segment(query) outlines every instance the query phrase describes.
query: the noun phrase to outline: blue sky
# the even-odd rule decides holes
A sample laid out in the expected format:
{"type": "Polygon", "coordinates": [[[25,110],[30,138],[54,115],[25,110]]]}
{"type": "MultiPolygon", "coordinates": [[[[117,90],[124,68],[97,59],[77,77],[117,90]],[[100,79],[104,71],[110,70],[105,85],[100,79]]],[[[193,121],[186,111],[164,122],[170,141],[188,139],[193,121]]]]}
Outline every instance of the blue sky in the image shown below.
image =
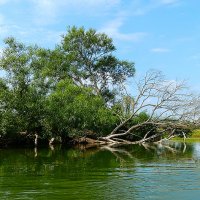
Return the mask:
{"type": "Polygon", "coordinates": [[[79,26],[83,26],[86,28],[94,28],[99,31],[104,32],[112,37],[117,48],[117,56],[123,59],[127,59],[135,62],[137,73],[141,74],[152,68],[160,70],[171,80],[179,80],[186,79],[194,90],[200,90],[200,50],[199,46],[200,42],[200,0],[0,0],[0,49],[3,49],[3,39],[8,36],[14,36],[19,40],[28,44],[37,44],[44,47],[53,48],[60,40],[60,35],[66,32],[66,27],[74,25],[79,26]]]}

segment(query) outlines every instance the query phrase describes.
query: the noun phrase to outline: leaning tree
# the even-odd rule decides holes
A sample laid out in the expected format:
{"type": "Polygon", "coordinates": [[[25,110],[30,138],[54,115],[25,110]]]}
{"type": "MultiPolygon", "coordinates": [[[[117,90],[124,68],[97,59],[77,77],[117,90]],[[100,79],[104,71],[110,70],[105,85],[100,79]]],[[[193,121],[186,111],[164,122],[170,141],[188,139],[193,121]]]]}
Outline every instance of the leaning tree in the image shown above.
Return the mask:
{"type": "Polygon", "coordinates": [[[108,136],[99,139],[112,143],[141,143],[151,141],[156,138],[161,138],[165,135],[168,139],[178,134],[182,134],[185,136],[184,130],[187,130],[190,125],[198,121],[200,108],[200,100],[199,96],[194,95],[188,92],[185,82],[173,81],[166,80],[162,73],[158,71],[152,70],[146,73],[146,75],[139,80],[135,82],[134,88],[135,94],[133,97],[129,97],[129,112],[122,118],[121,123],[117,125],[114,129],[108,136]],[[124,139],[129,135],[137,135],[137,130],[149,126],[146,131],[138,141],[131,142],[124,139]],[[140,117],[141,113],[146,113],[144,120],[138,120],[137,123],[132,123],[134,119],[140,117]]]}

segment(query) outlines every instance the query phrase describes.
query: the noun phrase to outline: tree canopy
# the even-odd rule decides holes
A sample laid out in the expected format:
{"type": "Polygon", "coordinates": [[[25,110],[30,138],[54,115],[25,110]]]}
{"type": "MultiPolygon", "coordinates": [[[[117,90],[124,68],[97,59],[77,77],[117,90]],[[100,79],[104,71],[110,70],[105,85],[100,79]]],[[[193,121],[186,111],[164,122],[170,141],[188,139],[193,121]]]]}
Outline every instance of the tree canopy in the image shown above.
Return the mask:
{"type": "Polygon", "coordinates": [[[63,36],[63,39],[61,43],[60,48],[70,65],[70,72],[69,74],[76,84],[92,87],[96,94],[102,95],[104,97],[109,99],[116,86],[121,86],[128,77],[133,77],[135,72],[134,63],[123,60],[118,59],[114,54],[116,48],[113,43],[112,39],[107,36],[106,34],[100,33],[93,29],[89,29],[87,32],[84,28],[71,27],[73,28],[69,28],[67,34],[63,36]]]}
{"type": "Polygon", "coordinates": [[[118,118],[113,114],[112,109],[107,102],[115,98],[114,89],[124,83],[127,78],[133,76],[135,71],[134,64],[130,62],[120,60],[114,55],[115,47],[111,39],[105,33],[98,33],[93,29],[86,30],[82,28],[73,27],[68,29],[66,34],[62,38],[61,44],[59,44],[53,49],[47,49],[36,46],[28,46],[15,40],[11,37],[5,40],[6,47],[4,49],[0,61],[0,69],[5,74],[0,80],[0,134],[5,135],[14,135],[22,133],[26,133],[26,135],[32,135],[36,133],[43,137],[50,137],[53,135],[68,135],[74,133],[83,133],[88,132],[105,135],[111,131],[118,122],[118,118]]]}

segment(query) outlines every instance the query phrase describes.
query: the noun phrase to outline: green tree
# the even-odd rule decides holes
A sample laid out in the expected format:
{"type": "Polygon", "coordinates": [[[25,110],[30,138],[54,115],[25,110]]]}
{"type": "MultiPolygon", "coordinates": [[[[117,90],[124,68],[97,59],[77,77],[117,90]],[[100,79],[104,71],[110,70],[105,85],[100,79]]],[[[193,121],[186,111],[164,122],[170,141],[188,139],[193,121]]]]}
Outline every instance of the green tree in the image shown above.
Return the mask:
{"type": "Polygon", "coordinates": [[[84,87],[75,85],[71,80],[66,79],[61,81],[56,85],[56,89],[52,94],[48,96],[48,111],[49,109],[48,118],[48,127],[52,130],[50,131],[59,135],[66,135],[74,133],[79,133],[84,134],[88,132],[99,133],[103,134],[107,133],[108,134],[112,129],[115,124],[117,119],[112,115],[111,110],[106,107],[104,101],[101,96],[94,95],[91,88],[84,87]]]}
{"type": "MultiPolygon", "coordinates": [[[[37,132],[41,137],[50,137],[53,135],[65,136],[71,133],[97,133],[100,135],[106,135],[110,133],[119,122],[119,117],[112,111],[115,109],[114,102],[116,95],[115,91],[124,85],[127,78],[134,76],[135,70],[134,63],[118,59],[114,54],[116,49],[111,38],[105,34],[97,32],[93,29],[86,30],[82,28],[73,27],[68,29],[67,33],[63,36],[61,44],[57,46],[52,50],[38,47],[39,46],[28,46],[16,41],[13,37],[5,39],[6,46],[0,59],[0,70],[4,72],[5,76],[0,79],[0,134],[15,135],[20,132],[24,132],[28,134],[33,134],[37,132]]],[[[130,102],[127,101],[125,111],[127,115],[130,111],[130,102]]]]}
{"type": "Polygon", "coordinates": [[[1,121],[1,126],[6,127],[6,123],[10,127],[9,123],[15,126],[15,132],[27,131],[28,132],[33,132],[41,129],[41,125],[44,115],[45,96],[48,91],[45,86],[44,81],[39,75],[41,70],[38,68],[38,64],[37,51],[39,51],[39,47],[26,46],[23,44],[18,42],[13,38],[9,38],[5,40],[6,48],[4,49],[2,57],[0,61],[0,69],[5,72],[5,76],[1,80],[1,85],[4,85],[1,88],[1,109],[3,113],[4,117],[1,121]]]}
{"type": "Polygon", "coordinates": [[[134,63],[123,60],[119,60],[114,54],[116,49],[111,38],[109,38],[105,33],[99,33],[93,29],[86,30],[83,28],[79,28],[73,27],[67,29],[67,34],[63,36],[62,45],[61,43],[60,49],[63,53],[67,62],[67,65],[70,65],[70,71],[68,72],[69,76],[73,79],[76,84],[81,85],[85,85],[93,88],[95,93],[103,96],[106,101],[107,101],[113,98],[114,87],[115,88],[123,85],[124,81],[129,77],[133,76],[135,72],[134,63]]]}

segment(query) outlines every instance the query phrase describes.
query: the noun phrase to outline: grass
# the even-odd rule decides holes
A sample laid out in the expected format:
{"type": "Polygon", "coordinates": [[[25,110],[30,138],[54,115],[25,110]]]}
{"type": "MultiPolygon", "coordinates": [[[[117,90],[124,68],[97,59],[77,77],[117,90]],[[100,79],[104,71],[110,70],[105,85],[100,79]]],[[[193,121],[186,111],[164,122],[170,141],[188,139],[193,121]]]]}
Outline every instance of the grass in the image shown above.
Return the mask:
{"type": "MultiPolygon", "coordinates": [[[[186,138],[186,142],[200,142],[200,129],[196,129],[194,130],[193,130],[190,136],[186,138]]],[[[171,140],[175,141],[183,141],[183,138],[179,137],[176,137],[171,140]]]]}
{"type": "Polygon", "coordinates": [[[196,129],[194,130],[193,131],[191,137],[194,138],[199,138],[200,140],[200,129],[196,129]]]}

